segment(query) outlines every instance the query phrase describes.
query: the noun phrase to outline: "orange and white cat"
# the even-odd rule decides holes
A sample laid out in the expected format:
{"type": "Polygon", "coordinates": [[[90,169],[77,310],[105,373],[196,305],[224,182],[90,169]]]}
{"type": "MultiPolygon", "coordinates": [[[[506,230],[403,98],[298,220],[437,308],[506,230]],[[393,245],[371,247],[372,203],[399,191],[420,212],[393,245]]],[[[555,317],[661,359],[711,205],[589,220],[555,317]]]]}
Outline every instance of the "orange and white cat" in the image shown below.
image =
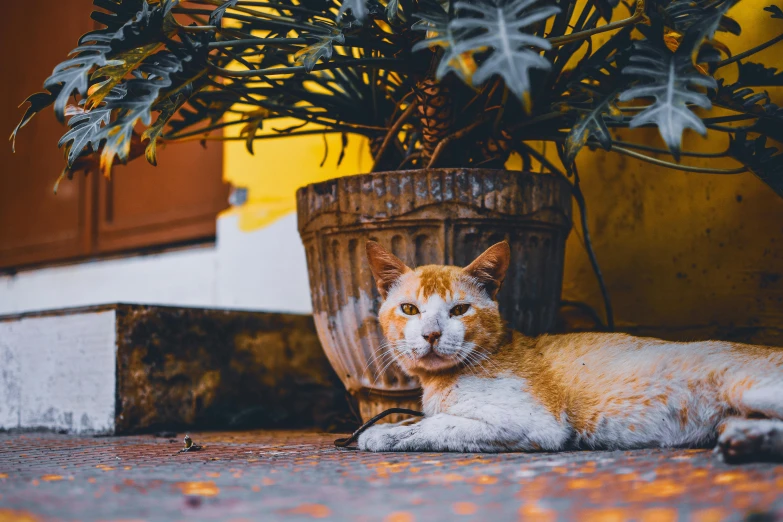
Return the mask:
{"type": "Polygon", "coordinates": [[[421,379],[425,417],[416,424],[375,425],[359,436],[359,448],[371,451],[445,451],[482,452],[584,449],[624,449],[654,447],[702,447],[716,443],[726,460],[783,458],[783,350],[718,341],[680,343],[613,333],[584,333],[530,337],[509,330],[501,318],[495,298],[510,263],[510,248],[504,241],[491,247],[466,268],[447,266],[423,266],[414,270],[376,243],[368,241],[367,254],[383,303],[378,316],[394,357],[404,371],[421,379]]]}

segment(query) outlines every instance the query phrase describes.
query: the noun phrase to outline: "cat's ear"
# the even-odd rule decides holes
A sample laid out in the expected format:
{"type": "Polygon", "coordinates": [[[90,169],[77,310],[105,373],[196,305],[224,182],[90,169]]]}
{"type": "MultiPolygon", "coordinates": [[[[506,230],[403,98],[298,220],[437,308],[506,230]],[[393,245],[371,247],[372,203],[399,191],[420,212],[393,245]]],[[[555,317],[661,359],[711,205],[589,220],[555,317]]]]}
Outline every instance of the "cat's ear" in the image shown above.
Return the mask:
{"type": "Polygon", "coordinates": [[[476,279],[479,284],[487,291],[490,296],[494,299],[500,289],[510,263],[510,248],[508,242],[504,241],[490,247],[468,266],[463,269],[466,274],[476,279]]]}
{"type": "Polygon", "coordinates": [[[371,270],[375,279],[377,288],[381,296],[385,299],[390,289],[402,275],[411,270],[398,258],[386,250],[379,244],[373,241],[367,241],[366,246],[367,256],[371,270]]]}

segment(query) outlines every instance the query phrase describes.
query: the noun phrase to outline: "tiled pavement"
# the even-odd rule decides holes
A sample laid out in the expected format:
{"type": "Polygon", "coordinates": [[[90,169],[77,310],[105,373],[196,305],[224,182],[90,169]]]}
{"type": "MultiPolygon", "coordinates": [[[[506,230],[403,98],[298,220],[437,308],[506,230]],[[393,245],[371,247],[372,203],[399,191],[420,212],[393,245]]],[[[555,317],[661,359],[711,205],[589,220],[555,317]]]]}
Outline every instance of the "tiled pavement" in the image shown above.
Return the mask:
{"type": "Polygon", "coordinates": [[[17,520],[258,520],[435,521],[473,520],[499,522],[507,520],[656,521],[783,520],[783,465],[755,464],[731,467],[716,461],[708,450],[657,450],[626,452],[584,452],[561,454],[370,454],[333,448],[334,436],[302,432],[192,433],[193,440],[206,446],[199,452],[175,455],[182,443],[152,436],[96,438],[39,433],[0,434],[0,521],[17,520]]]}

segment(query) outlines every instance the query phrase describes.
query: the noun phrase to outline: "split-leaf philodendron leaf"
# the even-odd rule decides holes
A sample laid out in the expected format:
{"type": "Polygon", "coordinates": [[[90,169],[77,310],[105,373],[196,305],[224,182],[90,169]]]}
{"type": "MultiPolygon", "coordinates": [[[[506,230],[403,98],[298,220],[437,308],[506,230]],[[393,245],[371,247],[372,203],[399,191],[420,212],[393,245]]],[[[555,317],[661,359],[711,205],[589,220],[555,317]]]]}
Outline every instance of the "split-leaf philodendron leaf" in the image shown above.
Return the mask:
{"type": "Polygon", "coordinates": [[[334,29],[331,34],[325,35],[313,35],[318,40],[311,45],[298,51],[294,56],[296,62],[304,66],[308,73],[312,71],[319,59],[325,59],[327,62],[332,56],[335,43],[340,44],[345,43],[345,37],[341,31],[334,29]]]}
{"type": "Polygon", "coordinates": [[[367,0],[343,0],[340,6],[338,14],[339,17],[343,16],[349,9],[354,18],[360,22],[366,18],[368,14],[367,0]]]}
{"type": "Polygon", "coordinates": [[[414,52],[433,47],[440,47],[444,53],[440,59],[436,71],[436,78],[443,78],[450,70],[454,72],[466,83],[472,83],[472,76],[477,66],[469,53],[463,53],[457,50],[457,42],[447,14],[443,12],[436,12],[416,15],[420,20],[413,25],[412,29],[426,32],[426,38],[411,47],[414,52]]]}
{"type": "Polygon", "coordinates": [[[577,121],[570,131],[565,142],[565,155],[568,165],[572,165],[578,153],[591,137],[596,139],[602,148],[606,150],[611,150],[612,138],[604,118],[617,119],[622,119],[622,114],[615,104],[618,92],[613,92],[596,101],[594,107],[585,112],[577,121]]]}
{"type": "MultiPolygon", "coordinates": [[[[779,30],[754,47],[720,33],[740,34],[740,23],[731,17],[738,0],[593,0],[589,2],[562,0],[95,0],[92,18],[101,27],[85,36],[45,82],[46,91],[32,95],[12,138],[39,112],[53,105],[59,120],[70,120],[61,144],[67,155],[66,179],[76,170],[96,170],[143,155],[156,164],[159,143],[173,144],[209,136],[210,140],[243,139],[252,152],[255,140],[326,132],[362,135],[374,150],[376,171],[428,167],[502,167],[514,151],[519,152],[527,169],[538,142],[553,142],[567,170],[583,146],[600,147],[675,168],[692,160],[683,147],[685,129],[732,137],[733,149],[720,157],[738,157],[759,177],[778,190],[778,154],[770,154],[757,137],[783,141],[783,109],[772,102],[773,88],[783,83],[779,65],[762,59],[783,44],[779,30]],[[649,157],[649,144],[634,143],[634,135],[645,141],[647,133],[626,132],[620,145],[609,129],[657,126],[671,154],[649,157]],[[711,105],[720,107],[720,114],[706,114],[711,105]],[[735,82],[716,83],[712,75],[735,82]],[[209,134],[227,128],[226,135],[209,134]]],[[[747,6],[774,28],[783,16],[781,7],[771,0],[747,6]]],[[[727,169],[717,161],[698,170],[725,173],[727,169]]],[[[557,173],[555,163],[543,167],[557,173]]]]}
{"type": "Polygon", "coordinates": [[[639,84],[623,92],[619,97],[620,102],[641,98],[654,98],[655,102],[637,113],[630,121],[631,128],[652,124],[657,126],[662,137],[675,159],[679,159],[683,133],[688,127],[706,136],[707,129],[703,121],[689,107],[696,106],[706,109],[711,108],[712,104],[709,98],[701,92],[691,89],[695,87],[716,88],[717,84],[714,78],[699,73],[692,62],[689,53],[673,53],[664,47],[655,45],[647,40],[633,44],[637,52],[629,58],[631,64],[623,69],[623,73],[649,79],[646,83],[639,84]]]}
{"type": "Polygon", "coordinates": [[[493,76],[499,76],[504,79],[506,87],[521,100],[527,112],[531,108],[530,92],[530,69],[547,70],[552,64],[535,49],[548,50],[552,45],[544,38],[524,32],[522,29],[544,21],[561,11],[558,7],[552,6],[532,8],[538,0],[511,0],[497,4],[481,1],[473,3],[458,2],[454,5],[460,15],[449,23],[451,28],[458,35],[453,52],[475,54],[491,48],[491,54],[483,59],[472,77],[472,83],[476,86],[481,85],[493,76]]]}

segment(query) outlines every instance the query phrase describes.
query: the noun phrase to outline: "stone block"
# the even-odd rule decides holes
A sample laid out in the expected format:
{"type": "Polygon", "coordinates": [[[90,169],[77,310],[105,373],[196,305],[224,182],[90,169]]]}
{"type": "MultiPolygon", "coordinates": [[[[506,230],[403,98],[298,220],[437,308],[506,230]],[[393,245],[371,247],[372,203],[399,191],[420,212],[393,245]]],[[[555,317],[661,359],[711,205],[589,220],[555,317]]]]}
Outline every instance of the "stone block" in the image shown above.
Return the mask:
{"type": "Polygon", "coordinates": [[[344,428],[353,424],[345,390],[326,359],[316,335],[312,317],[302,315],[119,304],[0,318],[0,429],[45,429],[78,433],[115,434],[174,429],[287,428],[344,428]]]}

